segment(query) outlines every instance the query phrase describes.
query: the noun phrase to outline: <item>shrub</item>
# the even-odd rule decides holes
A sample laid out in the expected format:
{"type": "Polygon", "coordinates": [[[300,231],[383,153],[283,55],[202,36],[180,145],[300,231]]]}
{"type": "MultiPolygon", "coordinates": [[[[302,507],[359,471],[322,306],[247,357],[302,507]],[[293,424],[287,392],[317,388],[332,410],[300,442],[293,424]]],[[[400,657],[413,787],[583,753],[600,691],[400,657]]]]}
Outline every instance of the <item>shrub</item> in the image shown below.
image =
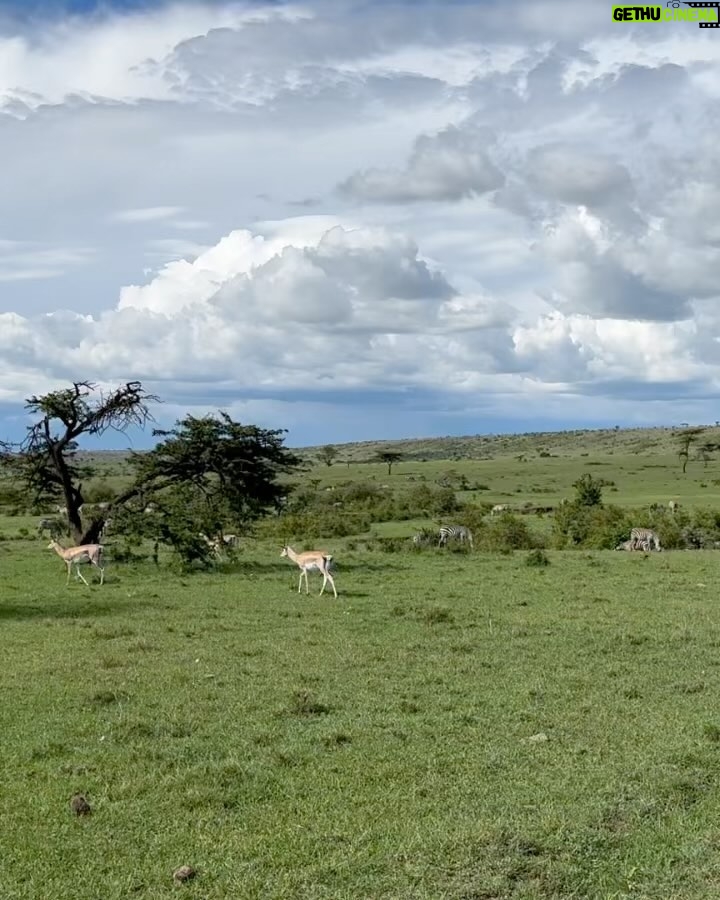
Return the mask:
{"type": "Polygon", "coordinates": [[[438,541],[438,530],[436,529],[426,527],[417,532],[411,542],[411,548],[415,551],[420,551],[436,545],[438,541]],[[417,540],[414,539],[416,536],[417,540]]]}
{"type": "Polygon", "coordinates": [[[258,532],[264,536],[278,538],[282,540],[304,539],[311,540],[322,538],[345,537],[366,531],[372,523],[372,517],[367,514],[332,510],[324,513],[311,511],[300,513],[294,513],[266,519],[258,526],[258,532]]]}
{"type": "Polygon", "coordinates": [[[531,535],[526,522],[511,513],[505,513],[486,526],[481,536],[481,543],[482,549],[496,551],[526,549],[532,549],[537,542],[531,535]]]}
{"type": "Polygon", "coordinates": [[[530,567],[545,567],[549,565],[550,561],[546,553],[541,549],[535,549],[530,551],[525,561],[525,564],[530,567]]]}
{"type": "Polygon", "coordinates": [[[103,479],[92,482],[84,489],[84,499],[86,503],[93,504],[110,502],[116,498],[116,491],[108,481],[103,479]]]}
{"type": "Polygon", "coordinates": [[[604,482],[593,478],[589,473],[584,473],[578,480],[573,483],[576,493],[575,503],[579,506],[586,506],[590,507],[602,504],[602,489],[604,482]]]}
{"type": "Polygon", "coordinates": [[[433,515],[440,516],[455,512],[460,506],[455,494],[455,490],[451,487],[440,487],[434,494],[432,505],[430,511],[433,515]]]}
{"type": "Polygon", "coordinates": [[[368,542],[369,549],[373,550],[377,550],[388,553],[395,553],[407,550],[407,539],[395,537],[378,537],[368,542]]]}
{"type": "Polygon", "coordinates": [[[640,524],[631,512],[612,505],[605,507],[597,505],[591,506],[580,504],[576,501],[571,503],[563,504],[556,509],[553,521],[552,545],[560,550],[569,547],[584,547],[596,549],[613,549],[619,542],[628,538],[632,526],[640,524]]]}

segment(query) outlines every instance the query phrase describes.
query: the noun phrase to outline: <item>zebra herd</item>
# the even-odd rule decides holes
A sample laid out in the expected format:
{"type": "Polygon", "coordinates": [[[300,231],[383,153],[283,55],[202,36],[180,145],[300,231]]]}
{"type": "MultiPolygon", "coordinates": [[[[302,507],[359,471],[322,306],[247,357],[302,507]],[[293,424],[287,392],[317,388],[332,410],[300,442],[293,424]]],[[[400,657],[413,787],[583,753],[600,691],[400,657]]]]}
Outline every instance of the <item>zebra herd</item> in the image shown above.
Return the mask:
{"type": "MultiPolygon", "coordinates": [[[[657,534],[653,529],[635,527],[631,529],[630,539],[618,544],[614,549],[621,551],[633,551],[642,550],[646,552],[654,551],[661,552],[662,548],[657,534]]],[[[470,547],[474,549],[472,532],[466,526],[458,525],[442,525],[438,533],[438,547],[446,545],[449,539],[456,540],[460,543],[468,543],[470,547]]],[[[414,546],[419,547],[434,542],[429,532],[415,534],[412,539],[414,546]]]]}

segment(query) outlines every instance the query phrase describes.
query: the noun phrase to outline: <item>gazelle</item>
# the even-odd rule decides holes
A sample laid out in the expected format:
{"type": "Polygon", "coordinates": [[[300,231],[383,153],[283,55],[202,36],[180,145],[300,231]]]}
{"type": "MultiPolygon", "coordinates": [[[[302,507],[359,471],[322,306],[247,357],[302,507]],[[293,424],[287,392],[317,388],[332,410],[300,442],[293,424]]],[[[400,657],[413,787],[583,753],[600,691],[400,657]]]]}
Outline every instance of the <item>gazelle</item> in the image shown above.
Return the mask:
{"type": "Polygon", "coordinates": [[[287,557],[297,564],[301,570],[298,589],[299,594],[301,591],[302,579],[305,578],[306,594],[309,594],[308,577],[308,570],[319,570],[323,575],[323,584],[319,594],[322,595],[327,582],[331,584],[336,599],[338,595],[333,578],[329,571],[330,566],[333,556],[323,551],[309,551],[297,554],[291,547],[285,545],[280,553],[281,557],[287,557]]]}
{"type": "Polygon", "coordinates": [[[80,565],[88,563],[97,567],[100,572],[100,585],[104,583],[104,569],[102,565],[103,546],[99,544],[91,544],[73,547],[65,549],[56,541],[52,540],[47,549],[52,549],[63,559],[67,566],[67,584],[69,583],[72,565],[76,566],[76,575],[88,586],[88,583],[80,571],[80,565]]]}

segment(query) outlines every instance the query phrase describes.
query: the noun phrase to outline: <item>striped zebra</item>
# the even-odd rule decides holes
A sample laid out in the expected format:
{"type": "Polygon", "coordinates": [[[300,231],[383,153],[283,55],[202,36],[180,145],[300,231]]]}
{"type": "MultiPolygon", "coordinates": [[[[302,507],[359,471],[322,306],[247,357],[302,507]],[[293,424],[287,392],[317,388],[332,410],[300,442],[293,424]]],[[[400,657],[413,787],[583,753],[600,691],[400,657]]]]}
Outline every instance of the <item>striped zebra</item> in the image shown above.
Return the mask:
{"type": "Polygon", "coordinates": [[[38,525],[38,533],[42,536],[46,530],[54,540],[59,537],[61,537],[65,529],[64,525],[59,519],[53,518],[42,518],[38,525]]]}
{"type": "Polygon", "coordinates": [[[445,545],[449,538],[456,539],[462,543],[466,541],[473,547],[473,540],[472,533],[469,528],[459,525],[445,525],[440,528],[438,547],[445,545]]]}
{"type": "Polygon", "coordinates": [[[636,541],[631,540],[627,540],[618,544],[615,548],[616,551],[627,551],[631,552],[642,548],[638,545],[636,541]]]}
{"type": "Polygon", "coordinates": [[[652,550],[661,551],[662,549],[657,533],[651,529],[643,528],[631,528],[630,541],[634,542],[639,547],[647,552],[652,550]]]}

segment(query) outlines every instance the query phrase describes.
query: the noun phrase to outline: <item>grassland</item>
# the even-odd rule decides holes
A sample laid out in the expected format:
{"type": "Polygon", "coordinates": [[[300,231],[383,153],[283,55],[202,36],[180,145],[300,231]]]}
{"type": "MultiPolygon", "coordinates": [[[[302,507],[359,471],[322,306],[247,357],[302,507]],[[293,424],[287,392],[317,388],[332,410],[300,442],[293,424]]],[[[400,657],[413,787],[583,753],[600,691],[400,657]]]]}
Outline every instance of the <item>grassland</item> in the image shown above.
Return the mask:
{"type": "MultiPolygon", "coordinates": [[[[528,554],[380,553],[347,550],[348,541],[333,541],[340,598],[297,595],[297,571],[270,541],[247,544],[236,561],[211,574],[180,576],[163,566],[110,564],[105,586],[65,585],[64,566],[31,532],[35,519],[0,519],[2,675],[3,802],[0,806],[0,896],[5,900],[113,900],[117,898],[301,898],[305,900],[475,900],[495,898],[608,898],[708,900],[720,895],[720,616],[717,599],[720,551],[672,552],[651,555],[577,551],[549,552],[549,566],[527,566],[528,554]],[[185,862],[198,868],[199,878],[181,888],[172,884],[171,871],[185,862]],[[78,819],[69,812],[70,796],[85,792],[94,814],[78,819]]],[[[320,490],[349,478],[371,478],[399,489],[454,469],[484,488],[465,492],[470,502],[553,502],[571,493],[571,484],[584,470],[616,482],[608,501],[629,505],[678,499],[684,505],[717,505],[718,463],[692,461],[684,477],[671,444],[661,441],[634,452],[617,436],[615,446],[574,438],[474,459],[408,459],[392,469],[365,462],[316,467],[304,476],[320,490]]],[[[406,534],[414,522],[387,522],[372,529],[406,534]]]]}
{"type": "MultiPolygon", "coordinates": [[[[720,481],[720,461],[714,453],[704,461],[697,457],[693,448],[685,475],[679,460],[677,431],[671,428],[656,428],[437,438],[338,445],[338,460],[330,467],[318,462],[318,447],[301,448],[300,452],[308,469],[299,477],[302,482],[315,482],[320,490],[349,480],[368,479],[391,485],[395,489],[410,488],[418,480],[434,481],[449,471],[466,476],[470,482],[484,486],[474,497],[460,493],[462,499],[521,505],[525,503],[552,504],[573,494],[572,483],[584,472],[616,482],[607,494],[608,501],[631,506],[674,499],[694,506],[713,503],[720,481]],[[388,447],[402,454],[402,458],[389,475],[386,465],[375,461],[377,452],[388,447]]],[[[117,488],[127,483],[130,476],[124,453],[86,453],[84,458],[98,468],[98,478],[117,488]]],[[[720,427],[708,426],[701,440],[720,444],[720,427]]]]}

